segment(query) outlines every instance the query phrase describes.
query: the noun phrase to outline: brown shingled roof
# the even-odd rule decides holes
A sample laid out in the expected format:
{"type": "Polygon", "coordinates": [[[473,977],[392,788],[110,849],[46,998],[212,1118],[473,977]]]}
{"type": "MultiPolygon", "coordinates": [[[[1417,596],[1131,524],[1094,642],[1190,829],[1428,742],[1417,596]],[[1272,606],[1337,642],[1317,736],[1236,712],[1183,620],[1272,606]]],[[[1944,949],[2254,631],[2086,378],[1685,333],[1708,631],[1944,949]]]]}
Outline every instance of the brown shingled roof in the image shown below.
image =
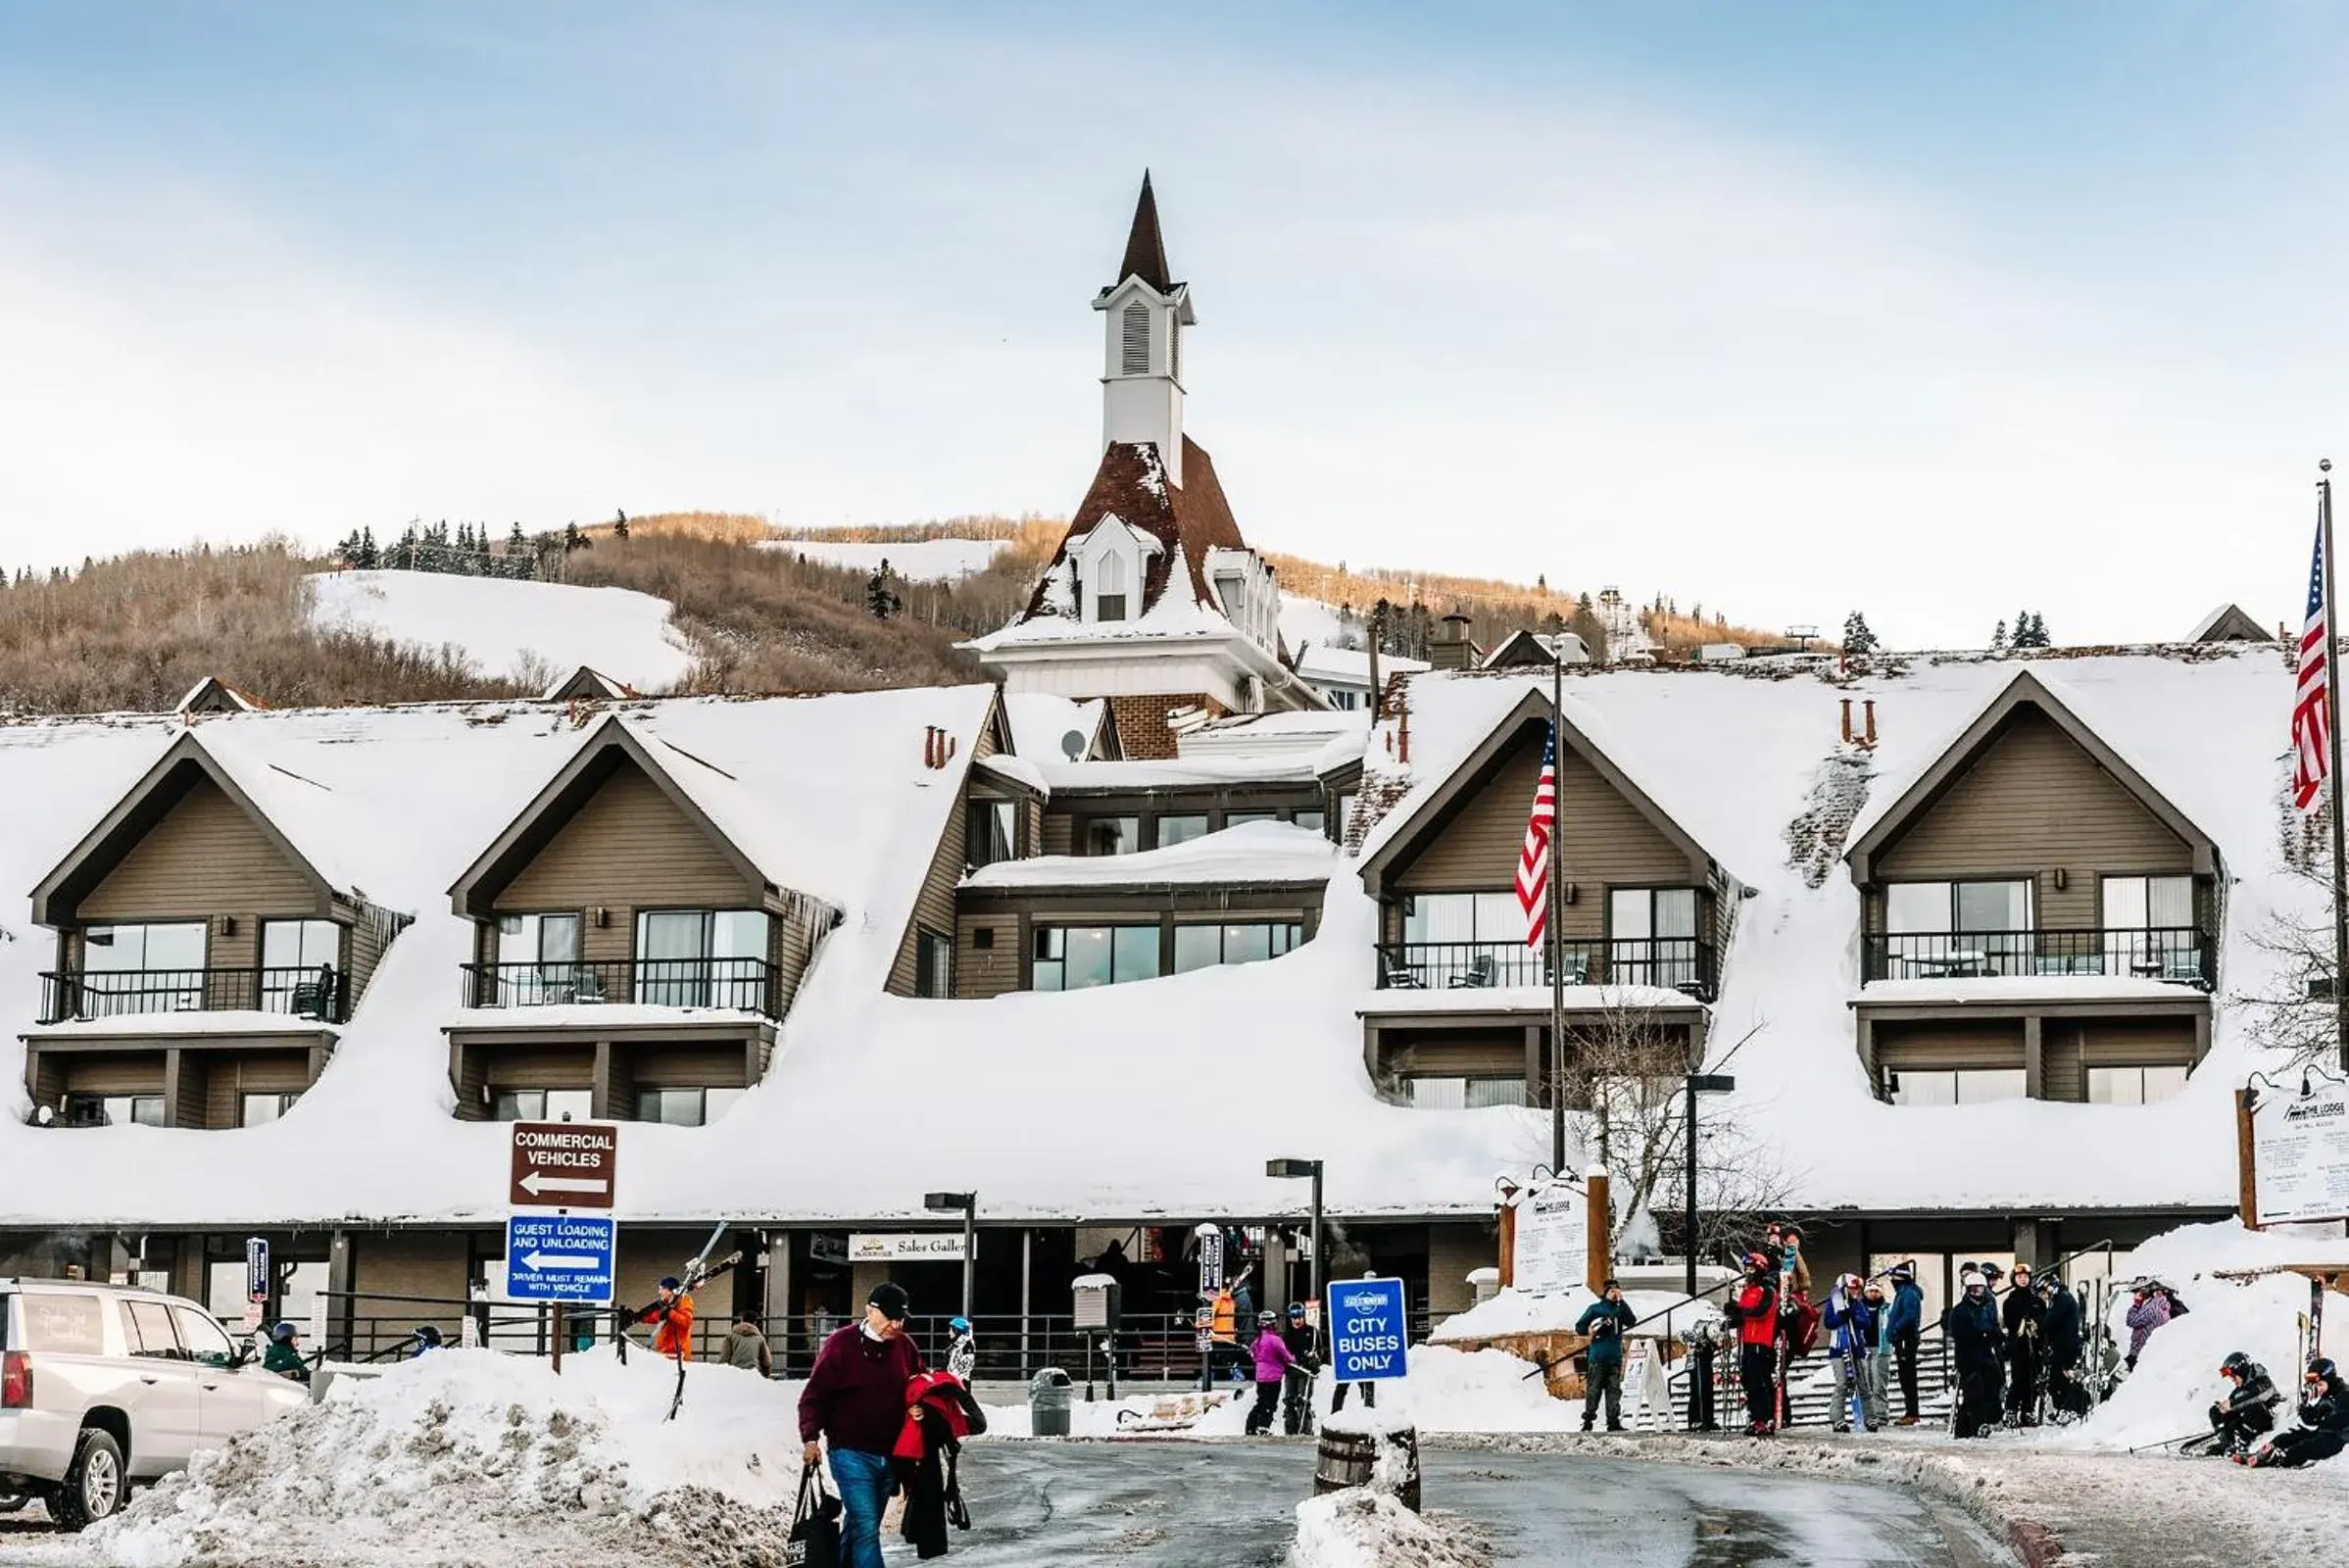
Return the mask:
{"type": "Polygon", "coordinates": [[[1174,286],[1171,281],[1150,173],[1146,170],[1124,256],[1116,281],[1121,284],[1127,277],[1137,276],[1162,294],[1171,293],[1174,286]]]}
{"type": "MultiPolygon", "coordinates": [[[[1065,558],[1071,542],[1084,536],[1102,518],[1111,514],[1158,539],[1167,550],[1152,563],[1144,587],[1143,611],[1154,606],[1167,587],[1177,558],[1186,563],[1196,602],[1212,603],[1205,573],[1205,555],[1216,547],[1247,549],[1208,454],[1186,435],[1183,461],[1187,483],[1178,487],[1167,478],[1154,443],[1112,443],[1105,449],[1095,477],[1054,553],[1046,575],[1065,558]]],[[[1026,612],[1031,617],[1042,608],[1042,581],[1026,612]]]]}

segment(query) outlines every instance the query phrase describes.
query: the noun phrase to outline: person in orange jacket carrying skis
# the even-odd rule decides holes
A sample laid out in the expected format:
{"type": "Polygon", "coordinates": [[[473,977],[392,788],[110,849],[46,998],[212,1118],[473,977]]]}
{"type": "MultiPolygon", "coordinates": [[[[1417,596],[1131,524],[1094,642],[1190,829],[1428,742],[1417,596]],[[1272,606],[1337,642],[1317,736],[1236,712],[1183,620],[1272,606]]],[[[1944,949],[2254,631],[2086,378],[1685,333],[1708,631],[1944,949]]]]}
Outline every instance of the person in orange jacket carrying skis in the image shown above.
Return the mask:
{"type": "Polygon", "coordinates": [[[638,1321],[657,1325],[654,1340],[655,1351],[662,1357],[682,1361],[692,1358],[692,1327],[695,1309],[691,1296],[682,1292],[679,1280],[672,1276],[661,1279],[658,1299],[640,1314],[638,1321]]]}

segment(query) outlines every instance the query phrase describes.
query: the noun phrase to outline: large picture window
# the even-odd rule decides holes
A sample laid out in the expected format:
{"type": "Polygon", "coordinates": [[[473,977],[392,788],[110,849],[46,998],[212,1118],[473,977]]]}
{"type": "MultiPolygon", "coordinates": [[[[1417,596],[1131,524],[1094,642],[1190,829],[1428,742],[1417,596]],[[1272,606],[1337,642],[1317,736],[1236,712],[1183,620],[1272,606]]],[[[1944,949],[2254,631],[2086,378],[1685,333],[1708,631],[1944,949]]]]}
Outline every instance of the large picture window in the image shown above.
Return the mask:
{"type": "Polygon", "coordinates": [[[492,1118],[498,1121],[586,1121],[592,1117],[593,1091],[583,1089],[511,1090],[495,1092],[492,1102],[492,1118]]]}
{"type": "Polygon", "coordinates": [[[262,922],[262,1007],[265,1011],[287,1012],[306,1017],[328,1017],[333,1012],[341,959],[342,927],[330,921],[311,919],[274,919],[262,922]]]}
{"type": "Polygon", "coordinates": [[[2135,1066],[2091,1066],[2086,1069],[2087,1101],[2092,1103],[2121,1104],[2149,1104],[2168,1099],[2181,1091],[2186,1085],[2189,1069],[2183,1065],[2139,1065],[2135,1066]]]}
{"type": "Polygon", "coordinates": [[[1689,888],[1615,889],[1609,893],[1609,949],[1606,978],[1610,983],[1679,989],[1694,986],[1698,980],[1698,903],[1696,890],[1689,888]]]}
{"type": "Polygon", "coordinates": [[[970,865],[978,867],[1015,858],[1017,854],[1017,806],[1011,801],[977,800],[969,803],[967,815],[966,858],[970,865]]]}
{"type": "Polygon", "coordinates": [[[735,1007],[756,1011],[764,1005],[769,917],[760,910],[689,909],[641,911],[637,918],[636,1001],[657,1005],[735,1007]]]}
{"type": "Polygon", "coordinates": [[[1242,923],[1176,925],[1174,932],[1174,972],[1179,973],[1224,964],[1252,962],[1289,953],[1302,940],[1300,922],[1246,922],[1242,923]]]}
{"type": "Polygon", "coordinates": [[[2026,1099],[2027,1079],[2024,1068],[1966,1068],[1958,1069],[1912,1069],[1888,1070],[1885,1075],[1888,1098],[1894,1105],[1909,1106],[1979,1104],[2026,1099]]]}
{"type": "Polygon", "coordinates": [[[1885,927],[1890,978],[1937,978],[2034,973],[2032,882],[2027,878],[1977,881],[1942,881],[1889,884],[1885,891],[1885,927]]]}
{"type": "Polygon", "coordinates": [[[1155,924],[1111,926],[1040,926],[1033,931],[1032,989],[1039,991],[1071,991],[1154,978],[1159,974],[1159,927],[1155,924]]]}
{"type": "Polygon", "coordinates": [[[1386,957],[1390,984],[1435,989],[1546,984],[1542,953],[1526,947],[1526,918],[1513,891],[1487,892],[1415,894],[1405,903],[1402,947],[1386,957]]]}
{"type": "Polygon", "coordinates": [[[82,973],[72,1011],[79,1017],[99,1017],[140,1012],[200,1009],[205,1005],[207,942],[205,921],[93,925],[82,933],[82,973]]]}
{"type": "Polygon", "coordinates": [[[1089,856],[1115,856],[1137,853],[1141,847],[1140,831],[1141,819],[1138,815],[1091,816],[1084,820],[1080,853],[1089,856]]]}
{"type": "Polygon", "coordinates": [[[2187,875],[2116,875],[2100,878],[2102,952],[2107,973],[2136,977],[2193,982],[2203,978],[2202,939],[2195,923],[2193,879],[2187,875]]]}
{"type": "Polygon", "coordinates": [[[1523,1078],[1479,1078],[1417,1076],[1403,1080],[1404,1093],[1412,1106],[1431,1109],[1472,1109],[1498,1106],[1524,1107],[1529,1102],[1523,1078]]]}

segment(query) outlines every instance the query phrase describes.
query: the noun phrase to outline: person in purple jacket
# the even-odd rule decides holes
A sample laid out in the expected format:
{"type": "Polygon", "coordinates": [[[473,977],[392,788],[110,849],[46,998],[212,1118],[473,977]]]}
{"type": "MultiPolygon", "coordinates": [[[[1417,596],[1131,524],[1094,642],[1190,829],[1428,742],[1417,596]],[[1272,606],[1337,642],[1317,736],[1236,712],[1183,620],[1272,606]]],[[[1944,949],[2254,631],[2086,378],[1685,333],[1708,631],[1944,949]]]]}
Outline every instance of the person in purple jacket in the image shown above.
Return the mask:
{"type": "Polygon", "coordinates": [[[1268,1433],[1276,1414],[1284,1380],[1297,1362],[1281,1335],[1275,1314],[1264,1312],[1257,1317],[1258,1332],[1252,1348],[1255,1387],[1255,1396],[1244,1431],[1250,1436],[1268,1433]]]}
{"type": "Polygon", "coordinates": [[[798,1404],[807,1466],[813,1467],[828,1446],[831,1473],[843,1505],[843,1568],[885,1568],[880,1544],[880,1520],[895,1490],[891,1454],[907,1415],[905,1392],[909,1380],[924,1368],[923,1357],[904,1329],[910,1302],[905,1288],[886,1280],[871,1291],[863,1320],[838,1329],[825,1339],[798,1404]]]}

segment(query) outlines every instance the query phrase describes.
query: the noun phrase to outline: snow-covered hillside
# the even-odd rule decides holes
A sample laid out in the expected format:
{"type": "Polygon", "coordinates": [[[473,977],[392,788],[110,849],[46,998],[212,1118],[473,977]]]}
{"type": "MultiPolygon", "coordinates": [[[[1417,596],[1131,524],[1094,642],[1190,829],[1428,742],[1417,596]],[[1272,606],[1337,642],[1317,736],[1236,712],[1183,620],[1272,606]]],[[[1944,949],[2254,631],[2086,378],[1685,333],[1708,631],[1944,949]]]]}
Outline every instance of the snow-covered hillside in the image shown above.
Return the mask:
{"type": "Polygon", "coordinates": [[[886,559],[894,574],[910,581],[953,581],[984,569],[1010,541],[943,538],[930,540],[877,543],[786,539],[763,542],[760,548],[791,552],[814,561],[869,572],[886,559]]]}
{"type": "Polygon", "coordinates": [[[453,644],[487,676],[516,676],[531,659],[543,667],[530,673],[560,678],[584,663],[641,692],[664,691],[684,680],[693,659],[669,623],[672,608],[666,601],[630,590],[392,570],[366,570],[313,575],[315,624],[353,626],[398,642],[434,647],[453,644]]]}

